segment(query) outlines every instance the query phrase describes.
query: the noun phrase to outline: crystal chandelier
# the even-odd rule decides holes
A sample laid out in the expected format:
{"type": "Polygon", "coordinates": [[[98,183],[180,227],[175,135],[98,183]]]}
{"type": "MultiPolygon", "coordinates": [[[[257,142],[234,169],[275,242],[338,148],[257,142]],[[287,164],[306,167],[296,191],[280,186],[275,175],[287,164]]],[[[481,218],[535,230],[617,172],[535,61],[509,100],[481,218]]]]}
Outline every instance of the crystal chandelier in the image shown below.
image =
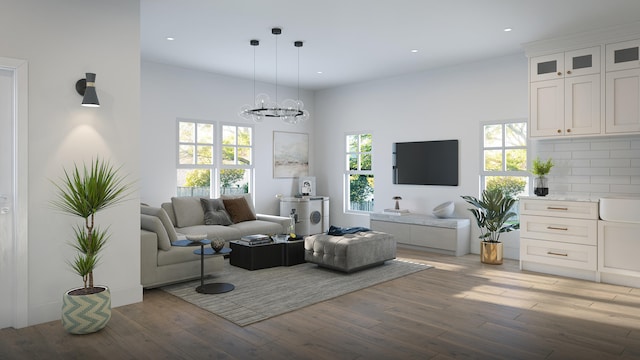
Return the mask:
{"type": "Polygon", "coordinates": [[[281,118],[285,123],[296,124],[309,119],[309,112],[304,109],[304,105],[299,96],[300,92],[299,81],[300,77],[299,68],[299,50],[303,45],[303,41],[295,41],[294,45],[298,50],[298,77],[297,92],[298,90],[297,100],[289,99],[284,100],[280,105],[278,101],[277,44],[277,35],[281,34],[281,28],[272,28],[272,34],[276,36],[276,74],[275,85],[276,89],[274,102],[268,95],[263,93],[255,95],[255,49],[259,44],[259,40],[250,40],[250,45],[254,47],[254,95],[255,101],[254,105],[243,105],[240,110],[239,116],[245,119],[257,122],[261,122],[266,118],[281,118]]]}

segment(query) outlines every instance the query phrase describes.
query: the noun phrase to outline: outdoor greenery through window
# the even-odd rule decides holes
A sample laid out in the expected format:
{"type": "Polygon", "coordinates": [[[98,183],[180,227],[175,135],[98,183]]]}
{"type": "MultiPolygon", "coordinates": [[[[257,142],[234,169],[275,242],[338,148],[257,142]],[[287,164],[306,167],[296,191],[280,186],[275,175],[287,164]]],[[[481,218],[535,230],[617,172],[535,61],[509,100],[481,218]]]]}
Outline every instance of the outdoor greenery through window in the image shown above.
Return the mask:
{"type": "Polygon", "coordinates": [[[252,156],[253,148],[252,127],[229,125],[221,125],[220,140],[217,140],[216,124],[212,122],[178,120],[178,127],[177,196],[193,196],[214,197],[221,194],[249,193],[253,170],[252,156]]]}
{"type": "MultiPolygon", "coordinates": [[[[481,183],[482,189],[502,188],[508,196],[515,197],[522,195],[528,195],[528,188],[529,174],[527,170],[527,121],[502,121],[482,124],[482,150],[481,183]]],[[[519,204],[515,203],[513,210],[517,212],[519,204]]]]}
{"type": "Polygon", "coordinates": [[[361,211],[372,212],[374,209],[374,178],[372,166],[372,134],[346,134],[346,172],[345,176],[346,182],[346,209],[349,211],[361,211]]]}

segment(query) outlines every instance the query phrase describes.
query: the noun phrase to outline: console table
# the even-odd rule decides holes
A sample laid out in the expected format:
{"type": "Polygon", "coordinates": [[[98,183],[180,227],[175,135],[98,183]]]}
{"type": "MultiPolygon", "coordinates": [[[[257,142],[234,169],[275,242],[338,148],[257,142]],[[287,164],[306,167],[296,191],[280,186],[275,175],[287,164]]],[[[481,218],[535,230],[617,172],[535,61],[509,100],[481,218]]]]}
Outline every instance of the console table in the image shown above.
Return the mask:
{"type": "Polygon", "coordinates": [[[370,229],[393,234],[398,244],[434,252],[450,255],[461,256],[469,253],[470,249],[470,220],[457,218],[440,218],[430,215],[409,213],[400,215],[396,214],[376,213],[370,213],[370,229]]]}

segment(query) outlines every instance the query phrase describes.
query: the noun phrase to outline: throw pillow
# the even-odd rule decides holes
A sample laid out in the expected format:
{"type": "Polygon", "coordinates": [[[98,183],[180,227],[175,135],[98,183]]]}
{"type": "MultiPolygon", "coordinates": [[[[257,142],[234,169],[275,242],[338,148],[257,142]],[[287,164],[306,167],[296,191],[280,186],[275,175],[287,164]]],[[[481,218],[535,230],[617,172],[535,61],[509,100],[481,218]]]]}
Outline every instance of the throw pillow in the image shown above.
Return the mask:
{"type": "Polygon", "coordinates": [[[174,212],[176,219],[176,226],[180,228],[185,227],[199,225],[204,225],[204,212],[200,203],[200,197],[172,197],[171,199],[174,212]]]}
{"type": "Polygon", "coordinates": [[[204,211],[204,219],[205,225],[224,225],[222,226],[230,225],[233,223],[228,213],[224,207],[224,205],[221,199],[216,199],[200,198],[201,204],[204,211]]]}
{"type": "Polygon", "coordinates": [[[149,206],[144,206],[144,204],[141,208],[141,214],[150,215],[158,217],[163,225],[171,242],[178,240],[178,237],[174,227],[168,215],[165,210],[161,208],[157,208],[149,206]]]}
{"type": "Polygon", "coordinates": [[[150,215],[141,214],[141,229],[149,231],[156,233],[158,240],[158,248],[162,250],[171,250],[171,243],[168,236],[164,226],[158,217],[150,215]]]}
{"type": "Polygon", "coordinates": [[[256,220],[256,216],[252,211],[244,197],[240,197],[238,198],[223,199],[224,206],[227,211],[230,215],[231,219],[233,223],[237,223],[245,221],[256,220]]]}

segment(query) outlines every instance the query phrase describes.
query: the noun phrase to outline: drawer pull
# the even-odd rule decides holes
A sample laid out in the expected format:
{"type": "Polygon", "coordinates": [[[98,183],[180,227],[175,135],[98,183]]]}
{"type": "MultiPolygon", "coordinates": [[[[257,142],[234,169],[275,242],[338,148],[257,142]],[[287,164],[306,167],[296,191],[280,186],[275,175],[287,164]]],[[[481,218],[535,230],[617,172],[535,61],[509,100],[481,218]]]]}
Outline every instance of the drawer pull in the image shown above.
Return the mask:
{"type": "Polygon", "coordinates": [[[565,228],[560,227],[548,226],[547,229],[552,230],[557,230],[566,231],[569,229],[565,227],[565,228]]]}
{"type": "Polygon", "coordinates": [[[550,210],[559,210],[566,211],[569,209],[566,207],[558,207],[548,206],[547,209],[550,210]]]}
{"type": "Polygon", "coordinates": [[[565,257],[569,255],[565,253],[561,253],[550,251],[547,252],[548,255],[565,256],[565,257]]]}

